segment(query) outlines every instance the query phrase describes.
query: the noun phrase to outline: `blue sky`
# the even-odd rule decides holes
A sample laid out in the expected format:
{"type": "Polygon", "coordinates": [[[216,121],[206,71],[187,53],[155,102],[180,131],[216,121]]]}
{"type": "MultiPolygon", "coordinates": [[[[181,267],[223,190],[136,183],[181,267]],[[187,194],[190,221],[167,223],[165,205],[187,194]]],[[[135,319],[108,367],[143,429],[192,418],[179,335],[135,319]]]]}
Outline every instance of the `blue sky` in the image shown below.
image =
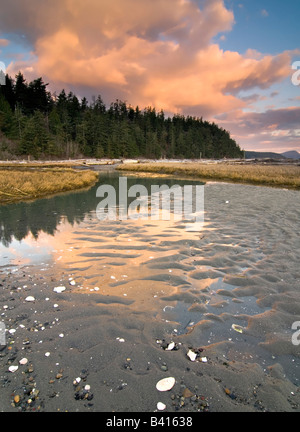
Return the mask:
{"type": "Polygon", "coordinates": [[[225,4],[234,11],[235,21],[233,31],[226,35],[226,40],[221,43],[222,48],[227,50],[236,50],[241,53],[245,52],[248,48],[255,49],[264,54],[277,54],[283,51],[296,49],[300,47],[300,27],[299,23],[300,11],[300,1],[296,0],[226,0],[225,4]]]}
{"type": "Polygon", "coordinates": [[[101,94],[107,105],[117,98],[142,108],[149,105],[164,110],[166,114],[182,113],[186,115],[195,115],[213,121],[230,131],[241,147],[247,150],[276,151],[281,152],[293,149],[300,151],[300,85],[293,85],[291,79],[294,72],[291,66],[294,61],[300,61],[300,0],[181,0],[64,0],[11,0],[1,5],[0,26],[0,60],[7,65],[7,72],[13,77],[20,69],[28,81],[42,76],[51,91],[59,92],[63,88],[89,98],[101,94]]]}

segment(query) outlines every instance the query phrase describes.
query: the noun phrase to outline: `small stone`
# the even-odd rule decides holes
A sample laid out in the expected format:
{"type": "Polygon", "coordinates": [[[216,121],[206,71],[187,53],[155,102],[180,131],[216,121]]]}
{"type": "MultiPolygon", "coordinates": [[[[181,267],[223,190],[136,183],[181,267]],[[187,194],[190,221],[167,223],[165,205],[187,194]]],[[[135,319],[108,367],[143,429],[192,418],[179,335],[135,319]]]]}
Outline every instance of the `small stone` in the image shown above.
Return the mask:
{"type": "Polygon", "coordinates": [[[162,365],[161,368],[162,371],[168,371],[168,369],[167,365],[162,365]]]}
{"type": "Polygon", "coordinates": [[[50,352],[46,352],[45,355],[47,357],[49,357],[50,356],[50,352]]]}
{"type": "Polygon", "coordinates": [[[30,302],[34,302],[35,300],[36,299],[32,296],[27,296],[25,299],[25,301],[30,302]]]}
{"type": "Polygon", "coordinates": [[[194,392],[193,394],[188,388],[185,388],[183,392],[183,397],[186,398],[190,398],[194,396],[194,392]]]}
{"type": "Polygon", "coordinates": [[[82,378],[79,377],[75,378],[75,380],[73,382],[74,385],[76,385],[80,383],[81,379],[82,378]]]}
{"type": "Polygon", "coordinates": [[[175,344],[176,343],[172,342],[167,346],[168,347],[164,350],[169,351],[170,351],[174,349],[175,348],[175,344]]]}
{"type": "Polygon", "coordinates": [[[20,396],[19,395],[15,395],[14,400],[14,401],[17,405],[20,401],[20,396]]]}
{"type": "Polygon", "coordinates": [[[17,371],[18,370],[18,366],[13,366],[13,365],[9,367],[8,370],[13,373],[17,371]]]}
{"type": "Polygon", "coordinates": [[[58,379],[62,378],[63,374],[61,373],[57,373],[56,375],[56,379],[58,379]]]}
{"type": "Polygon", "coordinates": [[[65,291],[67,289],[63,286],[60,286],[56,287],[52,290],[57,293],[61,293],[65,291]]]}
{"type": "Polygon", "coordinates": [[[162,411],[166,409],[166,405],[164,403],[160,402],[158,402],[157,405],[157,409],[160,411],[162,411]]]}
{"type": "Polygon", "coordinates": [[[197,354],[191,350],[189,350],[187,354],[188,358],[193,362],[196,360],[197,356],[197,354]]]}
{"type": "Polygon", "coordinates": [[[28,363],[28,359],[26,358],[22,358],[19,362],[19,364],[24,365],[26,365],[28,363]]]}

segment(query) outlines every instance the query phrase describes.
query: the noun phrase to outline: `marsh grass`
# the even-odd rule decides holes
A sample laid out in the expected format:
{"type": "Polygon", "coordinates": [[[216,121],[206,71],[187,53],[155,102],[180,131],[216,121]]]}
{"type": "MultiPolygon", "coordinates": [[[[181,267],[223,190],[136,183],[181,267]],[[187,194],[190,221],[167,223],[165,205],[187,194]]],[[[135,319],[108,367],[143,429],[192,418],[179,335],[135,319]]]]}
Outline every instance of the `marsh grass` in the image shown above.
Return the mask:
{"type": "Polygon", "coordinates": [[[12,168],[0,168],[0,203],[7,203],[22,200],[28,200],[46,196],[61,192],[79,189],[92,185],[98,180],[98,174],[92,170],[78,171],[68,168],[45,168],[33,169],[23,167],[22,169],[12,168]]]}
{"type": "Polygon", "coordinates": [[[288,165],[243,164],[229,163],[217,163],[209,164],[192,162],[188,163],[168,163],[159,162],[155,163],[127,164],[116,168],[119,170],[139,172],[144,172],[182,175],[201,180],[214,180],[270,186],[285,187],[295,189],[300,189],[300,166],[288,165]]]}

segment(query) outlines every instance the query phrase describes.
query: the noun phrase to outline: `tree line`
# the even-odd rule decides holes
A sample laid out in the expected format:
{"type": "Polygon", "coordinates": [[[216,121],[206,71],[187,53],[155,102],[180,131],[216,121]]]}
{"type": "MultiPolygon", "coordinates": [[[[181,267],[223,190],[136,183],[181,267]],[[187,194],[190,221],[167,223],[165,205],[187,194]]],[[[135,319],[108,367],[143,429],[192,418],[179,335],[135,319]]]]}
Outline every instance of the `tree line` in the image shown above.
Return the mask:
{"type": "Polygon", "coordinates": [[[66,93],[64,89],[58,95],[47,90],[47,85],[41,77],[28,83],[20,71],[13,79],[6,74],[6,85],[2,85],[0,91],[0,157],[5,158],[30,156],[35,159],[50,158],[104,157],[113,158],[130,158],[134,157],[157,158],[206,158],[241,157],[243,153],[228,131],[200,118],[176,114],[172,117],[166,117],[162,109],[158,113],[154,107],[147,107],[142,110],[118,99],[107,107],[104,103],[101,96],[93,97],[90,103],[85,97],[80,100],[73,92],[66,93]]]}

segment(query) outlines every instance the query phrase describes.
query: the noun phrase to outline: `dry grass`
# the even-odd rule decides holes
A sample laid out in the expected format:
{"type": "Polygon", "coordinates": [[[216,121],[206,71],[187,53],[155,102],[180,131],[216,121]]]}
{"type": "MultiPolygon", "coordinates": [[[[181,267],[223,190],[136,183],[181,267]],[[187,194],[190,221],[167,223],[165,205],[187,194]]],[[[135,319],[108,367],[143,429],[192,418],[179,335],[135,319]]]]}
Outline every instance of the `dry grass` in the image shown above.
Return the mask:
{"type": "Polygon", "coordinates": [[[217,163],[213,164],[197,163],[171,163],[158,162],[152,163],[130,164],[118,167],[119,170],[139,172],[145,172],[169,174],[173,174],[192,177],[201,180],[214,180],[263,185],[300,189],[300,166],[288,165],[243,164],[217,163]]]}
{"type": "Polygon", "coordinates": [[[89,170],[85,171],[77,171],[72,169],[62,168],[47,168],[31,170],[29,169],[15,169],[17,168],[8,169],[2,168],[0,171],[0,203],[7,203],[16,201],[33,199],[50,195],[60,192],[68,191],[83,188],[92,185],[97,181],[98,177],[97,173],[89,170]]]}

